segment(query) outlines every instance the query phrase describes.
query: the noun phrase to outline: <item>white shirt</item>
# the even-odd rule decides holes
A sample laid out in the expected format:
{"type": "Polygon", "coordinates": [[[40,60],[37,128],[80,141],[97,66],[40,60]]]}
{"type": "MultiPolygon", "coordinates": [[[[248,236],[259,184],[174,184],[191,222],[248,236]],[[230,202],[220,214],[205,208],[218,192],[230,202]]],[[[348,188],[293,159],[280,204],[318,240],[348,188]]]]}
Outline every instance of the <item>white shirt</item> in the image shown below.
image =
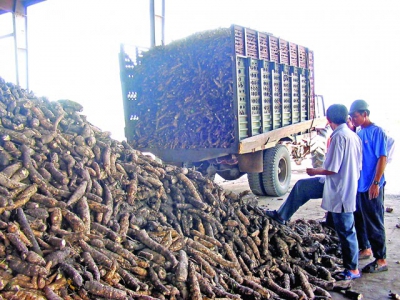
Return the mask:
{"type": "Polygon", "coordinates": [[[340,125],[333,131],[329,148],[326,157],[323,168],[336,174],[326,176],[321,207],[328,211],[337,213],[346,212],[354,212],[356,208],[356,202],[357,186],[362,164],[362,145],[361,140],[356,133],[349,129],[346,123],[340,125]]]}
{"type": "Polygon", "coordinates": [[[395,147],[395,141],[392,137],[388,136],[387,137],[387,163],[390,163],[392,160],[393,155],[395,147]]]}

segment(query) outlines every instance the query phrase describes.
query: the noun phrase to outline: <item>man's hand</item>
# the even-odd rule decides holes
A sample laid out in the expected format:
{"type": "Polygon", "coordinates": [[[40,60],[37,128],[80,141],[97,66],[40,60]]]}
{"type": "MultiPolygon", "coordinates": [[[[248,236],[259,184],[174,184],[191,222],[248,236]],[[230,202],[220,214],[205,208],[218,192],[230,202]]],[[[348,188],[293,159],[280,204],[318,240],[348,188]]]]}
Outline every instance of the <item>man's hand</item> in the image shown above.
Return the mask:
{"type": "Polygon", "coordinates": [[[319,174],[318,171],[318,169],[314,168],[306,168],[306,173],[310,176],[314,176],[319,174]]]}
{"type": "Polygon", "coordinates": [[[372,184],[369,189],[369,198],[370,200],[373,199],[377,198],[379,194],[379,185],[372,184]]]}

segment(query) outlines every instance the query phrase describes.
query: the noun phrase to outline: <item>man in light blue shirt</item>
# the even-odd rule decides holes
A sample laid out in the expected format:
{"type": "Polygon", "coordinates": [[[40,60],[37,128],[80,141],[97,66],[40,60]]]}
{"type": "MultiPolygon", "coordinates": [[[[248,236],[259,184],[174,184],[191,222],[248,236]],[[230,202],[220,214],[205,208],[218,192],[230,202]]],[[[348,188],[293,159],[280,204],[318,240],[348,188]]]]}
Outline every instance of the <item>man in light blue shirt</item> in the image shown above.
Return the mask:
{"type": "Polygon", "coordinates": [[[348,110],[344,105],[338,104],[334,104],[329,107],[327,111],[327,119],[333,131],[330,144],[323,167],[307,169],[307,173],[311,176],[318,175],[326,175],[324,187],[321,207],[332,214],[333,221],[341,243],[343,256],[343,263],[345,270],[339,275],[339,279],[343,279],[347,280],[352,279],[359,278],[361,275],[358,269],[358,245],[353,213],[356,207],[357,184],[362,166],[362,145],[361,140],[356,133],[349,129],[346,123],[348,116],[348,110]]]}

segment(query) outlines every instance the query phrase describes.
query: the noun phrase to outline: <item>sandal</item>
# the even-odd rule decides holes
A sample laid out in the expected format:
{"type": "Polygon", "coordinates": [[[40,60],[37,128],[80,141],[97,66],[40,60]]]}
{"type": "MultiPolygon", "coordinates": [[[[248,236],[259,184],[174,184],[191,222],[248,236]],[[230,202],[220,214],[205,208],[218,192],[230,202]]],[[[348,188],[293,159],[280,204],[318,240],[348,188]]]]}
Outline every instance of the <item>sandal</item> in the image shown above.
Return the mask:
{"type": "Polygon", "coordinates": [[[349,271],[350,270],[345,269],[344,271],[337,274],[335,279],[340,281],[343,280],[351,280],[356,279],[361,277],[361,273],[359,271],[359,274],[354,274],[349,271]]]}
{"type": "Polygon", "coordinates": [[[388,271],[388,266],[386,265],[379,266],[376,261],[375,261],[366,265],[362,270],[363,273],[376,273],[386,271],[388,271]]]}

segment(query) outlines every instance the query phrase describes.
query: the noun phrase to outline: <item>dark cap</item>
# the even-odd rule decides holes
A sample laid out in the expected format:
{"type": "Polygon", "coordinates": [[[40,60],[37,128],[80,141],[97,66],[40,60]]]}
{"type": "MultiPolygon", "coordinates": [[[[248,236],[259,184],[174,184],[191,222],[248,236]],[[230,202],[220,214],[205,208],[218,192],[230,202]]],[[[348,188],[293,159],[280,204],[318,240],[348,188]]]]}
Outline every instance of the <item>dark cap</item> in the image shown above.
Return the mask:
{"type": "Polygon", "coordinates": [[[350,108],[349,113],[351,116],[354,112],[359,111],[369,111],[369,107],[368,103],[364,100],[356,100],[351,104],[350,108]]]}

